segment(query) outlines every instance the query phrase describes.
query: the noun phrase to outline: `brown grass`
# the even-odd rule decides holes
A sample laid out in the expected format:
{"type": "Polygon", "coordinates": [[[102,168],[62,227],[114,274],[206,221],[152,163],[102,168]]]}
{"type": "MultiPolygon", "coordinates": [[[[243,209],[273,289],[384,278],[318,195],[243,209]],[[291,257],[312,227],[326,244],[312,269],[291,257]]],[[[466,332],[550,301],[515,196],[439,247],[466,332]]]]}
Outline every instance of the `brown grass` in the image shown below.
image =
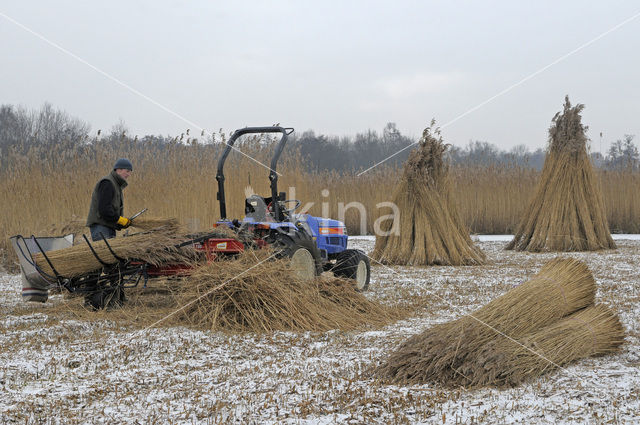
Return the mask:
{"type": "Polygon", "coordinates": [[[592,275],[584,263],[573,259],[556,258],[548,263],[532,278],[476,311],[454,321],[437,325],[426,331],[410,338],[398,347],[375,371],[376,375],[385,380],[396,383],[416,383],[437,382],[447,385],[469,385],[472,381],[464,373],[467,363],[474,360],[477,351],[501,334],[514,338],[519,338],[553,323],[559,319],[593,303],[596,286],[592,275]]]}
{"type": "MultiPolygon", "coordinates": [[[[9,270],[17,271],[16,260],[8,239],[12,235],[62,235],[62,229],[74,216],[80,223],[79,234],[89,232],[83,227],[94,185],[112,166],[114,159],[126,155],[134,162],[135,170],[125,191],[125,214],[130,215],[147,206],[149,215],[160,217],[175,217],[192,231],[208,229],[219,219],[215,180],[216,166],[220,151],[216,146],[171,146],[162,158],[151,154],[143,147],[131,150],[129,146],[102,147],[59,159],[55,152],[37,153],[11,158],[12,166],[0,170],[0,198],[3,204],[0,219],[0,264],[5,264],[9,270]],[[60,167],[54,165],[61,160],[67,165],[60,167]]],[[[380,216],[390,214],[391,210],[377,204],[391,201],[394,190],[402,174],[402,170],[379,166],[359,177],[354,173],[312,173],[305,169],[305,162],[293,152],[286,152],[278,169],[282,174],[279,187],[285,191],[295,187],[288,195],[310,205],[309,213],[345,219],[350,234],[374,233],[376,221],[380,216]],[[357,208],[348,206],[350,202],[359,202],[366,208],[361,227],[361,215],[357,208]]],[[[504,166],[480,167],[451,167],[449,175],[455,191],[455,203],[462,222],[474,233],[495,234],[513,234],[533,195],[541,173],[528,168],[504,166]]],[[[607,218],[612,232],[640,233],[640,173],[628,171],[595,171],[596,182],[601,185],[607,218]]],[[[259,194],[268,194],[268,170],[238,154],[231,153],[225,170],[227,178],[227,205],[229,217],[243,217],[244,189],[250,183],[259,194]]],[[[259,149],[240,147],[246,153],[268,163],[269,153],[259,149]]]]}
{"type": "Polygon", "coordinates": [[[394,192],[393,201],[399,208],[399,215],[385,221],[381,228],[385,235],[377,235],[372,258],[386,264],[415,265],[476,265],[484,263],[485,256],[471,241],[468,228],[462,223],[453,199],[448,172],[449,168],[443,157],[447,147],[437,133],[435,138],[431,133],[431,128],[426,128],[418,147],[412,152],[404,168],[403,175],[394,192]]]}
{"type": "Polygon", "coordinates": [[[522,339],[519,343],[500,336],[483,347],[475,356],[475,361],[466,366],[464,372],[473,386],[514,386],[575,361],[587,357],[612,353],[617,351],[624,341],[624,330],[616,314],[605,305],[594,305],[579,311],[522,339]]]}
{"type": "Polygon", "coordinates": [[[587,152],[586,127],[581,124],[581,115],[584,105],[579,104],[572,108],[567,96],[563,111],[554,117],[549,132],[549,150],[535,194],[522,218],[514,239],[508,244],[507,249],[524,250],[535,252],[548,251],[590,251],[602,249],[614,249],[616,246],[611,237],[605,211],[602,193],[587,152]]]}

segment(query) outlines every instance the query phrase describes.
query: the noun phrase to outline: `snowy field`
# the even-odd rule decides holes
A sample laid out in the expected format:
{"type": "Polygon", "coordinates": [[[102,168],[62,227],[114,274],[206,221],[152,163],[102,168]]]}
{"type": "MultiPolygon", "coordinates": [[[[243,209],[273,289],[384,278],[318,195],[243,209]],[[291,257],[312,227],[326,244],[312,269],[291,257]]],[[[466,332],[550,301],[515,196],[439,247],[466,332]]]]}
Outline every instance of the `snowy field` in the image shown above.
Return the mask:
{"type": "MultiPolygon", "coordinates": [[[[361,377],[361,372],[384,356],[404,339],[433,325],[475,310],[529,277],[556,254],[534,254],[503,251],[506,237],[477,237],[479,246],[488,254],[488,265],[477,267],[373,267],[369,297],[388,300],[398,296],[427,296],[424,308],[410,318],[382,329],[348,332],[230,336],[181,328],[163,328],[140,331],[122,328],[112,322],[61,320],[47,314],[52,305],[66,302],[59,294],[44,305],[27,305],[20,300],[20,276],[0,274],[0,423],[230,423],[283,424],[521,423],[525,424],[552,423],[638,423],[640,419],[640,348],[638,338],[640,259],[640,240],[635,236],[617,236],[618,250],[565,255],[586,261],[598,282],[597,300],[616,308],[627,331],[626,344],[618,355],[587,359],[522,386],[508,390],[446,390],[433,386],[389,387],[361,377]]],[[[368,252],[374,247],[372,237],[353,237],[351,244],[368,252]]]]}

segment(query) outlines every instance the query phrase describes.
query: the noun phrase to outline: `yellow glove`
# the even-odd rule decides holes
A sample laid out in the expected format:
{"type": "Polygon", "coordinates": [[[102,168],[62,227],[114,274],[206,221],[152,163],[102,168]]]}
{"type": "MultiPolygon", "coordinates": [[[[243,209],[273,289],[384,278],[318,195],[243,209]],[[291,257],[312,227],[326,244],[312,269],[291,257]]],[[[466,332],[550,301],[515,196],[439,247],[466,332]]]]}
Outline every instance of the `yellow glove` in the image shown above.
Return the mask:
{"type": "Polygon", "coordinates": [[[125,229],[129,227],[131,224],[131,220],[130,220],[127,218],[122,216],[117,220],[117,224],[121,226],[121,229],[125,229]]]}

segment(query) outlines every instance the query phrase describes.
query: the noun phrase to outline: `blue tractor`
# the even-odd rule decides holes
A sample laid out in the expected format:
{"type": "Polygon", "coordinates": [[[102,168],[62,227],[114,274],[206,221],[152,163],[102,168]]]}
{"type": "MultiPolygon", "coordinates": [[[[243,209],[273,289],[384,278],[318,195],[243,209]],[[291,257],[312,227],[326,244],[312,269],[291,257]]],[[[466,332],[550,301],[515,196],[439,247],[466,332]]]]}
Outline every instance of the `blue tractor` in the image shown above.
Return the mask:
{"type": "Polygon", "coordinates": [[[221,219],[216,223],[216,227],[225,226],[234,230],[239,237],[228,239],[215,238],[206,241],[210,248],[218,254],[235,254],[249,247],[254,248],[273,247],[279,257],[288,257],[299,276],[306,279],[311,279],[325,271],[332,271],[336,276],[353,279],[357,290],[364,291],[368,288],[370,280],[370,259],[360,250],[347,248],[348,237],[346,226],[340,221],[294,212],[302,203],[297,199],[286,199],[286,192],[278,192],[277,162],[293,129],[274,126],[272,127],[249,127],[237,130],[232,135],[218,163],[216,177],[218,188],[217,198],[219,202],[221,219]],[[245,217],[241,220],[227,218],[226,210],[224,164],[237,139],[243,135],[277,133],[281,135],[271,160],[269,176],[271,193],[266,197],[251,193],[245,200],[245,217]]]}

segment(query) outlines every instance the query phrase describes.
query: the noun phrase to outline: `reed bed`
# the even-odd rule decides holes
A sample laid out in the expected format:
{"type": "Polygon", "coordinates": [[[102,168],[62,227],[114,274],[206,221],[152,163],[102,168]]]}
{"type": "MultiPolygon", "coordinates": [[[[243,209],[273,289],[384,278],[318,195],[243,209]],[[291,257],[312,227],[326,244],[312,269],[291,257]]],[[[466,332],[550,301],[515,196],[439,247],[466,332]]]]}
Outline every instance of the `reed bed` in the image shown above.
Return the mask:
{"type": "Polygon", "coordinates": [[[461,220],[454,202],[448,174],[449,168],[443,157],[447,147],[437,132],[433,136],[429,127],[424,132],[418,147],[412,151],[405,165],[402,177],[393,194],[393,203],[398,206],[399,214],[382,224],[382,235],[377,235],[375,247],[371,257],[385,264],[408,265],[477,265],[485,263],[485,255],[472,242],[468,229],[461,220]]]}
{"type": "Polygon", "coordinates": [[[535,252],[546,251],[590,251],[602,249],[615,249],[616,245],[611,237],[606,217],[602,192],[587,152],[587,127],[582,124],[581,115],[584,105],[578,104],[573,107],[566,96],[563,110],[554,116],[549,132],[549,147],[542,174],[535,193],[512,241],[508,244],[507,249],[523,250],[535,252]]]}
{"type": "MultiPolygon", "coordinates": [[[[150,214],[161,217],[175,217],[191,231],[208,230],[219,218],[215,179],[216,165],[220,152],[219,145],[169,145],[162,156],[143,147],[137,149],[124,144],[118,145],[90,146],[69,156],[49,151],[11,157],[12,166],[0,170],[0,195],[2,210],[0,217],[0,261],[8,270],[17,271],[17,260],[7,239],[15,234],[62,235],[61,229],[75,216],[84,225],[92,191],[96,182],[113,164],[115,158],[127,156],[134,162],[135,170],[124,193],[126,216],[147,207],[150,214]]],[[[381,203],[390,201],[403,170],[382,165],[358,177],[356,173],[310,172],[305,167],[305,161],[294,152],[285,151],[278,171],[283,174],[278,183],[288,198],[300,199],[309,213],[344,219],[350,234],[374,234],[379,230],[381,217],[393,212],[381,203]]],[[[513,166],[452,166],[449,175],[456,194],[454,201],[462,221],[473,233],[492,234],[513,234],[526,211],[541,173],[529,168],[513,166]]],[[[640,233],[640,173],[632,171],[596,171],[597,182],[601,185],[606,213],[611,232],[622,233],[640,233]]],[[[243,156],[232,153],[225,168],[228,216],[234,218],[244,216],[244,187],[250,184],[258,194],[269,193],[268,170],[243,156]]],[[[268,165],[269,151],[240,145],[241,150],[268,165]]],[[[81,226],[78,235],[89,232],[81,226]]]]}
{"type": "Polygon", "coordinates": [[[617,315],[606,305],[594,305],[586,308],[568,316],[553,324],[541,329],[518,342],[501,336],[485,345],[475,356],[475,361],[466,365],[463,371],[471,386],[515,386],[575,361],[588,357],[615,353],[624,342],[624,330],[617,315]]]}
{"type": "Polygon", "coordinates": [[[593,304],[596,287],[592,274],[584,263],[574,259],[557,258],[544,265],[536,275],[478,310],[453,321],[437,325],[420,334],[411,337],[390,354],[374,371],[375,375],[384,380],[395,383],[416,384],[435,382],[450,386],[472,384],[472,379],[464,374],[480,349],[503,334],[518,339],[553,323],[564,317],[593,304]]]}
{"type": "Polygon", "coordinates": [[[86,225],[86,218],[81,218],[74,215],[67,220],[60,223],[51,224],[32,233],[36,236],[65,236],[71,234],[73,235],[74,244],[78,244],[82,239],[82,235],[86,234],[89,238],[90,234],[89,229],[86,225]]]}

